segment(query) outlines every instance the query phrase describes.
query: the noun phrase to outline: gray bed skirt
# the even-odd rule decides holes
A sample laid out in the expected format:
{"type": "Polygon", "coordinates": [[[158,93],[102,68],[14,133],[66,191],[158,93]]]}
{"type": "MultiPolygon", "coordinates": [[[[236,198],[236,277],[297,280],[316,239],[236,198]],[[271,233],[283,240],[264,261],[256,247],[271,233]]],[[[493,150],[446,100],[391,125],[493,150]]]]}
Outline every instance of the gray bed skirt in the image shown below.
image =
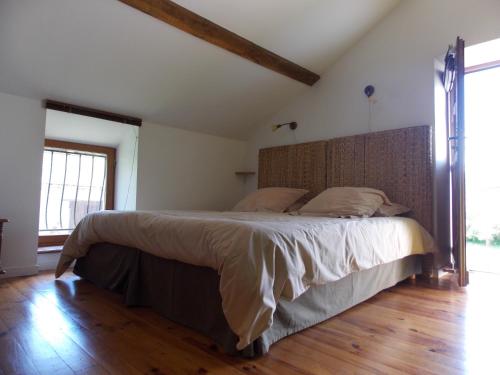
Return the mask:
{"type": "Polygon", "coordinates": [[[353,273],[335,282],[312,288],[292,302],[281,299],[273,316],[273,325],[256,340],[242,351],[236,351],[237,336],[230,329],[224,316],[219,291],[219,277],[216,271],[210,268],[195,266],[154,256],[136,249],[110,244],[95,244],[89,251],[86,256],[77,260],[74,269],[75,274],[99,286],[122,294],[126,306],[149,306],[168,319],[196,330],[212,338],[226,353],[252,357],[267,353],[272,344],[285,337],[328,319],[390,287],[414,274],[421,274],[421,256],[411,256],[367,270],[353,273]]]}

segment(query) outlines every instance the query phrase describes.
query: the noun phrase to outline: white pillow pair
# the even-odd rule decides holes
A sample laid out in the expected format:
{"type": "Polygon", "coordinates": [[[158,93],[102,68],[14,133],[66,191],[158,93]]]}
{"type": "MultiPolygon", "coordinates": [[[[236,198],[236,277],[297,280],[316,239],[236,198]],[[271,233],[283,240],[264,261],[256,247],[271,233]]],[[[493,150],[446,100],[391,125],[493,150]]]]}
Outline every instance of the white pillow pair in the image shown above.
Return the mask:
{"type": "MultiPolygon", "coordinates": [[[[324,191],[297,210],[302,215],[326,216],[331,217],[349,217],[354,216],[358,217],[383,216],[393,216],[405,213],[411,211],[406,207],[395,203],[391,203],[385,193],[376,189],[364,187],[334,187],[324,191]]],[[[308,191],[304,189],[297,189],[273,187],[275,188],[264,188],[251,193],[236,205],[232,211],[254,212],[259,211],[283,212],[296,204],[298,200],[304,196],[308,191]]]]}

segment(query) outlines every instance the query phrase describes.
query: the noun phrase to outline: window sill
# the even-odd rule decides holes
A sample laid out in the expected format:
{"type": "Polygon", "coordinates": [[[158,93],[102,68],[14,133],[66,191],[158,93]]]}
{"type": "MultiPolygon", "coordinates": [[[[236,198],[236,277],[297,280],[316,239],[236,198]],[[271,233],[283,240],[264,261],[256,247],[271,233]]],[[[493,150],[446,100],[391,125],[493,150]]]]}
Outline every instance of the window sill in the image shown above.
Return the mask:
{"type": "Polygon", "coordinates": [[[68,234],[64,234],[62,235],[48,235],[40,236],[39,234],[38,243],[38,247],[39,249],[43,248],[52,247],[59,247],[63,245],[68,237],[68,234]]]}
{"type": "Polygon", "coordinates": [[[45,247],[39,247],[37,252],[38,254],[55,253],[60,253],[62,250],[63,246],[49,246],[45,247]]]}

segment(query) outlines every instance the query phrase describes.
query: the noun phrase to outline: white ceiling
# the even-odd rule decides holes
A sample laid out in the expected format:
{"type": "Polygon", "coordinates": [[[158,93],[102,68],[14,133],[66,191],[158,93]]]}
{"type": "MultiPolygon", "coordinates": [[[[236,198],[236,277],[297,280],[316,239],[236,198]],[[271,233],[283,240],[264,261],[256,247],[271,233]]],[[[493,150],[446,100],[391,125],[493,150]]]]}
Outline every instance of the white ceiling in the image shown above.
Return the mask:
{"type": "MultiPolygon", "coordinates": [[[[266,69],[176,29],[115,0],[0,0],[0,91],[40,99],[49,98],[141,117],[147,121],[234,138],[245,138],[256,124],[271,115],[293,98],[312,88],[266,69]]],[[[398,4],[400,0],[261,0],[245,1],[223,0],[176,0],[179,4],[319,74],[323,73],[334,61],[398,4]]]]}

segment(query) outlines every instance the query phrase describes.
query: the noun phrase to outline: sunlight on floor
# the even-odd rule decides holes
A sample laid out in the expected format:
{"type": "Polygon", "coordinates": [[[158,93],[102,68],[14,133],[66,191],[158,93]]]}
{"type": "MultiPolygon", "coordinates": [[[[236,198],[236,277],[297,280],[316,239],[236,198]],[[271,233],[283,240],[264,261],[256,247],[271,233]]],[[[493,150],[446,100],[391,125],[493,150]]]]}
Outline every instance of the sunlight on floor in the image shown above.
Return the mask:
{"type": "Polygon", "coordinates": [[[500,274],[500,247],[496,246],[490,246],[482,244],[473,243],[467,242],[467,266],[470,271],[477,271],[500,274]]]}
{"type": "Polygon", "coordinates": [[[500,276],[496,275],[479,272],[470,272],[470,284],[467,288],[467,301],[465,315],[465,333],[464,337],[465,347],[466,368],[470,374],[496,374],[500,373],[498,358],[498,337],[500,337],[500,325],[499,321],[500,313],[500,299],[497,297],[496,292],[500,286],[500,276]]]}

